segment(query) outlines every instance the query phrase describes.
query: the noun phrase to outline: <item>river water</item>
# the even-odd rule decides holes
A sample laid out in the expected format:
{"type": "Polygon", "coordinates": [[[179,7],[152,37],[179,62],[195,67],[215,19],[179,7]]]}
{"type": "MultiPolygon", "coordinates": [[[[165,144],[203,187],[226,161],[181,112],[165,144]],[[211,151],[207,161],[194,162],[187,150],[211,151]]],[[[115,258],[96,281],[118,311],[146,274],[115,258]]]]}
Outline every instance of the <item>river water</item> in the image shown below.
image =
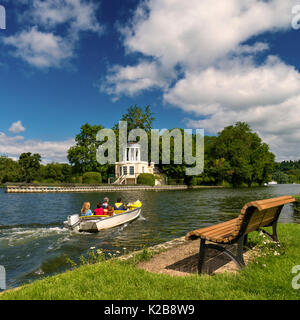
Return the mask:
{"type": "MultiPolygon", "coordinates": [[[[223,189],[203,189],[179,191],[136,191],[108,193],[26,194],[7,194],[0,188],[0,264],[6,268],[7,288],[12,288],[37,279],[63,271],[70,267],[66,262],[66,256],[76,261],[91,247],[104,249],[106,253],[126,252],[167,241],[184,235],[191,230],[235,218],[244,204],[250,201],[286,195],[300,194],[300,185],[278,185],[259,188],[223,189]],[[97,201],[102,200],[107,195],[113,204],[119,196],[126,202],[133,201],[139,199],[144,204],[140,218],[130,224],[93,234],[83,233],[76,233],[63,228],[63,222],[69,214],[79,213],[83,201],[90,201],[93,209],[97,201]]],[[[293,212],[293,206],[290,204],[285,206],[280,217],[280,223],[300,223],[300,215],[293,212]]]]}

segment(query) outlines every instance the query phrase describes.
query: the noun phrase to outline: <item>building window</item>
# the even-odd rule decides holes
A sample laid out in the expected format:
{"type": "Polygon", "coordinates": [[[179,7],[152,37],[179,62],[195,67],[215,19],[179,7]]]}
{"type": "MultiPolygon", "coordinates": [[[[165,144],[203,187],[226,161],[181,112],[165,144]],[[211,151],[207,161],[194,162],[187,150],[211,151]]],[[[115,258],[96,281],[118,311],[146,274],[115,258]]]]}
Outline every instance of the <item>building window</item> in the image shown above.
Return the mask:
{"type": "Polygon", "coordinates": [[[129,167],[130,171],[130,175],[134,175],[134,166],[131,166],[129,167]]]}
{"type": "Polygon", "coordinates": [[[143,165],[142,169],[142,173],[145,173],[145,167],[143,165]]]}
{"type": "Polygon", "coordinates": [[[119,174],[121,177],[122,173],[122,167],[120,165],[119,170],[119,174]]]}
{"type": "Polygon", "coordinates": [[[126,175],[127,175],[127,166],[124,166],[123,169],[123,174],[126,175]]]}

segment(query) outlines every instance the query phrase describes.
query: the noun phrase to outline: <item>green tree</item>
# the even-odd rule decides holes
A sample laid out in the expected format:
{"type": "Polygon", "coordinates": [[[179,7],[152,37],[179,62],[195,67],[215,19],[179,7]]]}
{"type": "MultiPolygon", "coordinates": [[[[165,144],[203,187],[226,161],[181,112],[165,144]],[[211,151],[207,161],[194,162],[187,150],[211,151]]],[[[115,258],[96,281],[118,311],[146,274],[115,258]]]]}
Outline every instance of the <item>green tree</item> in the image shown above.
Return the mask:
{"type": "Polygon", "coordinates": [[[216,140],[213,153],[215,159],[224,159],[224,164],[226,161],[226,170],[228,170],[229,175],[226,180],[234,186],[239,186],[246,183],[249,187],[254,182],[255,182],[261,185],[265,182],[268,182],[270,173],[272,173],[274,164],[274,155],[270,152],[267,144],[263,143],[257,134],[253,132],[247,123],[238,122],[233,126],[229,126],[225,128],[219,134],[216,140]]]}
{"type": "Polygon", "coordinates": [[[21,168],[18,162],[5,156],[0,156],[0,183],[13,182],[20,182],[22,179],[21,168]]]}
{"type": "Polygon", "coordinates": [[[291,181],[289,181],[289,176],[286,174],[280,171],[275,171],[277,172],[274,172],[272,176],[273,180],[277,182],[279,184],[287,184],[291,181]]]}
{"type": "Polygon", "coordinates": [[[109,164],[103,165],[99,164],[96,159],[96,152],[101,143],[96,140],[96,136],[99,130],[103,129],[102,125],[95,125],[93,126],[87,123],[81,127],[81,132],[75,136],[76,145],[71,147],[68,151],[68,159],[72,166],[75,174],[82,174],[86,172],[100,172],[103,178],[106,180],[109,173],[113,173],[114,169],[114,166],[109,164]]]}
{"type": "Polygon", "coordinates": [[[22,181],[24,181],[28,183],[32,182],[39,174],[40,165],[41,159],[41,155],[39,154],[32,154],[30,152],[26,153],[22,153],[19,158],[18,162],[21,168],[21,177],[22,181]]]}
{"type": "MultiPolygon", "coordinates": [[[[132,129],[136,129],[138,128],[143,129],[147,132],[150,133],[154,119],[153,114],[148,105],[143,109],[136,105],[132,106],[127,109],[127,113],[123,114],[120,120],[123,121],[127,121],[127,124],[128,132],[132,130],[132,129]]],[[[118,130],[119,126],[118,123],[114,125],[113,130],[118,130]]]]}

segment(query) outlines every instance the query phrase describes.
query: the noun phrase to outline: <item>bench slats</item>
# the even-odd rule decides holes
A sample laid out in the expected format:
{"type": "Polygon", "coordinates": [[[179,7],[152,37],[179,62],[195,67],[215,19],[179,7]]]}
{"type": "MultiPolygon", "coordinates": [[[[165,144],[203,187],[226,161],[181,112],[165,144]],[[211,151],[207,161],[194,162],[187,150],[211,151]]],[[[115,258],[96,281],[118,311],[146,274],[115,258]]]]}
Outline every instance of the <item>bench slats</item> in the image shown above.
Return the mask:
{"type": "Polygon", "coordinates": [[[186,236],[186,240],[194,240],[198,238],[204,239],[218,243],[226,243],[230,242],[234,240],[238,237],[248,210],[252,210],[252,214],[249,222],[245,231],[245,234],[256,230],[261,227],[270,225],[274,220],[277,216],[278,208],[288,203],[295,202],[295,198],[291,196],[282,196],[277,198],[261,200],[250,202],[244,205],[239,216],[237,218],[221,223],[189,232],[186,236]]]}
{"type": "Polygon", "coordinates": [[[201,237],[201,235],[211,232],[215,232],[219,230],[219,229],[222,230],[222,228],[225,228],[229,226],[233,229],[234,227],[237,223],[239,219],[238,218],[222,223],[211,226],[202,228],[201,229],[192,231],[187,234],[186,238],[197,238],[201,237]]]}
{"type": "Polygon", "coordinates": [[[284,196],[276,198],[261,200],[255,201],[245,204],[241,211],[242,214],[246,212],[248,208],[252,206],[257,207],[259,211],[260,211],[271,208],[289,203],[293,202],[296,200],[291,196],[284,196]]]}

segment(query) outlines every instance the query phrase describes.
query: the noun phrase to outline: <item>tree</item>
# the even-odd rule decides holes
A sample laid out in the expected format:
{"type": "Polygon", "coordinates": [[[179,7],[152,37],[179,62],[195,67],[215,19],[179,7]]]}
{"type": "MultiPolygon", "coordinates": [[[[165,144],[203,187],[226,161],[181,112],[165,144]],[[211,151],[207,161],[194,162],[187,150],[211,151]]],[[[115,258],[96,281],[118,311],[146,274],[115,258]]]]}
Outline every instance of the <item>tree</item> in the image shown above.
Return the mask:
{"type": "Polygon", "coordinates": [[[282,172],[278,171],[277,171],[275,172],[274,172],[272,176],[273,180],[277,182],[279,184],[287,184],[291,181],[289,181],[289,176],[286,174],[282,172]]]}
{"type": "Polygon", "coordinates": [[[41,159],[41,155],[39,154],[32,154],[30,152],[26,153],[22,153],[19,158],[18,162],[21,168],[21,177],[22,181],[24,181],[28,183],[32,182],[38,175],[39,173],[41,159]]]}
{"type": "MultiPolygon", "coordinates": [[[[123,121],[127,121],[127,126],[129,132],[133,129],[138,129],[136,128],[144,129],[148,134],[151,131],[153,122],[155,120],[149,106],[148,105],[143,109],[136,105],[129,107],[126,114],[123,114],[120,120],[123,121]]],[[[119,126],[118,123],[114,125],[113,130],[118,130],[119,126]]]]}
{"type": "Polygon", "coordinates": [[[229,174],[228,181],[234,186],[239,186],[245,183],[249,186],[254,182],[258,183],[260,185],[269,180],[269,176],[273,170],[275,156],[270,152],[267,144],[263,143],[257,134],[253,132],[247,123],[238,122],[233,126],[228,126],[222,130],[216,140],[213,153],[215,159],[224,161],[229,174]]]}
{"type": "Polygon", "coordinates": [[[108,174],[114,172],[114,166],[109,164],[101,165],[97,162],[96,157],[96,152],[98,148],[101,143],[96,140],[96,136],[99,130],[104,128],[100,125],[95,125],[93,126],[87,123],[82,126],[79,134],[75,136],[76,145],[72,147],[68,150],[68,159],[72,166],[75,174],[82,174],[86,172],[100,172],[103,178],[107,181],[108,174]]]}
{"type": "Polygon", "coordinates": [[[21,176],[21,168],[18,162],[11,159],[5,156],[0,156],[0,183],[13,182],[17,182],[21,181],[22,177],[21,176]]]}

